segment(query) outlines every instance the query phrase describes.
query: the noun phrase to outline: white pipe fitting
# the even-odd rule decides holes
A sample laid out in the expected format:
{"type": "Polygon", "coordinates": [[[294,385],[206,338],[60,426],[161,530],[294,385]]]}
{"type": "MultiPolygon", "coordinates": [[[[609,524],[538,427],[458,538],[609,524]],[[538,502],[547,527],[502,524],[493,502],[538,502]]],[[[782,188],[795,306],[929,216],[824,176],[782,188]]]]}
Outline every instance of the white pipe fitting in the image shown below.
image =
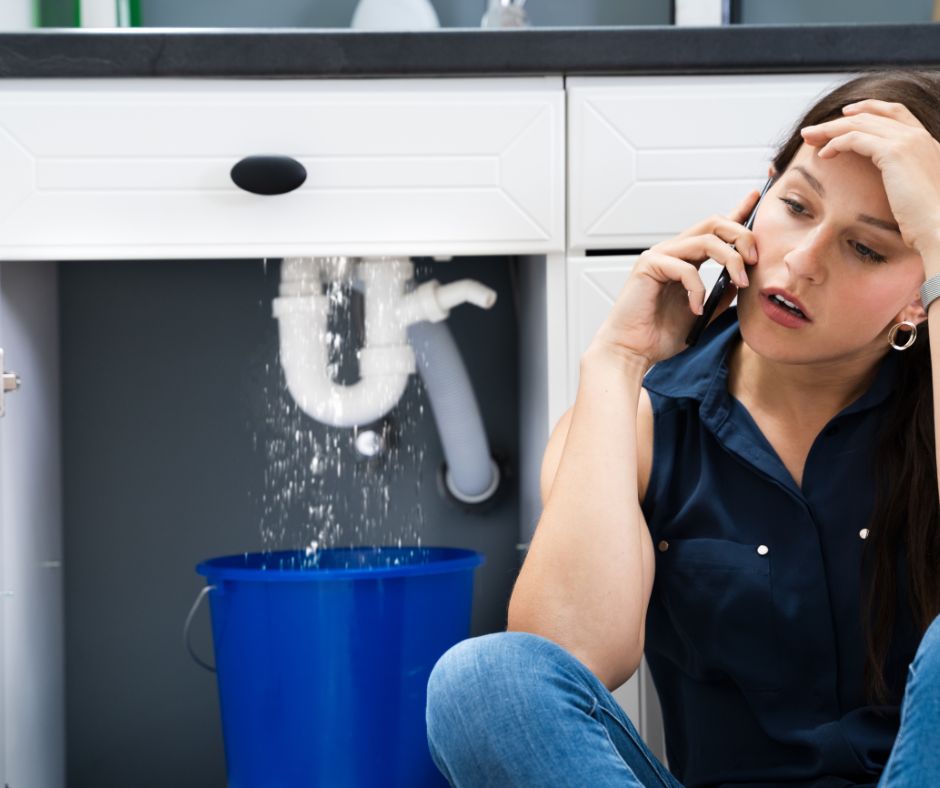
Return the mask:
{"type": "Polygon", "coordinates": [[[468,301],[488,309],[495,302],[496,292],[470,279],[442,286],[437,281],[429,282],[406,294],[405,288],[412,281],[414,268],[410,261],[396,258],[383,258],[351,264],[348,258],[287,258],[282,262],[280,296],[274,300],[273,313],[279,323],[280,355],[289,391],[300,407],[310,416],[328,425],[349,427],[374,421],[382,417],[396,405],[407,385],[409,375],[415,371],[415,357],[407,336],[408,325],[424,320],[435,322],[446,319],[452,307],[468,301]],[[330,304],[322,292],[324,282],[339,279],[351,281],[353,277],[361,280],[365,301],[365,344],[359,351],[360,380],[349,386],[333,382],[328,370],[327,328],[330,304]]]}

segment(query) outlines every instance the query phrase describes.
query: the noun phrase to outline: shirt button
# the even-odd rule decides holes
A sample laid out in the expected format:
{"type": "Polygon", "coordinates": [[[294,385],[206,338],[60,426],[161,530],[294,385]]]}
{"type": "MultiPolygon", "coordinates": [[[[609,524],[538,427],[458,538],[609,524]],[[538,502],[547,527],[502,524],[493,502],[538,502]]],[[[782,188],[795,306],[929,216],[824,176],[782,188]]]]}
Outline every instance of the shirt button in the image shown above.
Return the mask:
{"type": "Polygon", "coordinates": [[[762,556],[767,555],[769,552],[769,548],[765,545],[760,545],[757,549],[757,553],[762,556]]]}
{"type": "Polygon", "coordinates": [[[869,534],[869,529],[865,528],[864,528],[859,531],[859,537],[863,540],[867,539],[867,538],[869,534]]]}
{"type": "Polygon", "coordinates": [[[658,548],[660,552],[664,552],[668,550],[669,544],[667,540],[663,540],[658,543],[658,548]]]}

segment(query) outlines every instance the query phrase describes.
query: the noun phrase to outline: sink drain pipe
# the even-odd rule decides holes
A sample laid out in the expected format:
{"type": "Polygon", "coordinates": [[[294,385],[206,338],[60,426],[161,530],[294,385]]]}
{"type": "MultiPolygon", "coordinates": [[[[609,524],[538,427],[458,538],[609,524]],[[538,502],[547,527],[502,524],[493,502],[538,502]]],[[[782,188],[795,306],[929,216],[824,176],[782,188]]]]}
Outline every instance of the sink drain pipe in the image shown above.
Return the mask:
{"type": "Polygon", "coordinates": [[[501,474],[499,464],[493,459],[471,381],[457,346],[447,325],[443,322],[421,322],[408,326],[408,340],[414,350],[418,369],[426,389],[446,460],[442,473],[443,486],[447,495],[467,509],[491,500],[500,486],[501,474]]]}

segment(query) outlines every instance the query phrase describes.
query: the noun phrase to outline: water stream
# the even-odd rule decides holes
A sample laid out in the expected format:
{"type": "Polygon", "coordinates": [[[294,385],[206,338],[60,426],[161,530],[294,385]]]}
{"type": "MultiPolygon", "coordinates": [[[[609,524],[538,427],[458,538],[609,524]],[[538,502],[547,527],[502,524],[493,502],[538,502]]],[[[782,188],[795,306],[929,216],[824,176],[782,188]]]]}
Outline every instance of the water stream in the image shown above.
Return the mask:
{"type": "MultiPolygon", "coordinates": [[[[420,376],[413,375],[399,403],[382,421],[363,427],[375,430],[384,441],[385,448],[372,458],[361,455],[354,445],[359,428],[334,428],[310,418],[297,406],[287,389],[278,357],[264,363],[262,419],[254,425],[254,444],[264,460],[264,477],[260,497],[260,532],[263,550],[302,550],[315,562],[318,549],[365,545],[420,546],[425,521],[421,500],[427,445],[418,424],[429,416],[420,376]]],[[[311,342],[327,342],[330,375],[339,383],[350,385],[359,377],[355,351],[362,344],[362,297],[348,285],[333,284],[325,289],[331,303],[331,317],[324,336],[310,337],[311,342]]]]}

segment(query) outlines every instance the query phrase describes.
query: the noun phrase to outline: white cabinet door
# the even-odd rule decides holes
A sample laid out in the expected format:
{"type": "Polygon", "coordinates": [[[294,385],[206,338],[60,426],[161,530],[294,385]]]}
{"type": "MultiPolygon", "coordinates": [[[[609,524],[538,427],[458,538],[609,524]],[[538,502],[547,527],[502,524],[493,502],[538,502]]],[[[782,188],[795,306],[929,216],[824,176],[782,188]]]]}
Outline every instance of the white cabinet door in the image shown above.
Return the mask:
{"type": "Polygon", "coordinates": [[[62,788],[65,784],[64,719],[64,657],[58,335],[56,263],[3,262],[0,296],[0,338],[6,365],[22,377],[22,390],[5,395],[6,414],[0,421],[0,588],[1,597],[0,642],[2,673],[2,770],[0,774],[10,788],[62,788]]]}
{"type": "Polygon", "coordinates": [[[3,80],[0,84],[0,166],[5,180],[0,196],[0,259],[96,259],[275,256],[305,254],[380,255],[545,253],[564,250],[565,99],[560,77],[392,80],[3,80]],[[264,196],[241,190],[230,178],[232,167],[247,156],[286,155],[305,167],[307,180],[290,193],[264,196]]]}
{"type": "Polygon", "coordinates": [[[772,152],[814,98],[845,78],[837,75],[736,75],[728,76],[628,77],[571,78],[567,83],[569,98],[569,246],[572,250],[603,249],[642,249],[678,232],[706,216],[732,209],[750,188],[759,188],[766,178],[772,152]]]}
{"type": "MultiPolygon", "coordinates": [[[[9,616],[7,611],[10,598],[9,579],[4,557],[6,553],[6,531],[3,510],[4,493],[2,475],[2,455],[4,440],[3,419],[0,417],[0,784],[7,787],[10,783],[10,776],[8,771],[7,702],[7,684],[9,673],[6,654],[9,637],[7,620],[9,616]]],[[[3,348],[3,315],[4,307],[2,297],[0,297],[0,348],[3,348]]],[[[2,264],[0,264],[0,287],[2,287],[2,264]]]]}

